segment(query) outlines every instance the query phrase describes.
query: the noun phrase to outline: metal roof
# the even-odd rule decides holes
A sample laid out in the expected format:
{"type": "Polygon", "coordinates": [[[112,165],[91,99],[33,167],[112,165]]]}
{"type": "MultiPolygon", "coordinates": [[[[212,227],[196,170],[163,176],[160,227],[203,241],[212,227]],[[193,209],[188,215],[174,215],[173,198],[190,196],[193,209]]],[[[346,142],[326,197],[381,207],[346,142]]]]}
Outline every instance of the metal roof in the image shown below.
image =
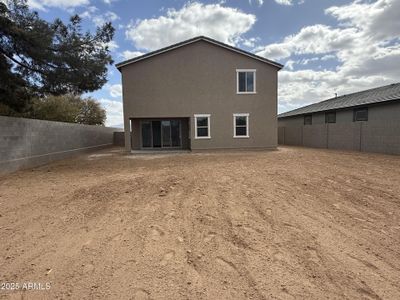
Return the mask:
{"type": "Polygon", "coordinates": [[[384,86],[363,91],[341,96],[333,98],[316,103],[306,106],[287,112],[278,115],[278,118],[281,118],[306,114],[327,111],[331,110],[347,108],[391,101],[396,100],[400,100],[400,83],[396,83],[390,85],[384,86]]]}
{"type": "Polygon", "coordinates": [[[210,38],[203,36],[198,36],[172,45],[155,51],[151,52],[145,54],[116,64],[117,69],[120,70],[122,67],[151,57],[189,44],[197,42],[201,40],[205,41],[210,43],[227,49],[247,56],[249,57],[263,62],[274,66],[280,69],[283,68],[283,65],[265,58],[246,51],[226,44],[210,38]]]}

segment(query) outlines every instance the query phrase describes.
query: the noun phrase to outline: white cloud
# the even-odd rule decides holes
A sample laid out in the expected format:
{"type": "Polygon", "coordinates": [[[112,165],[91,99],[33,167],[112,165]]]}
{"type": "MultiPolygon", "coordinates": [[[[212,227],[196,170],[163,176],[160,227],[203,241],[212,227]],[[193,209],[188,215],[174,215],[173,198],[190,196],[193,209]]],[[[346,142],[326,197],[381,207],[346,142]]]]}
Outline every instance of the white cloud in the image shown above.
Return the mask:
{"type": "Polygon", "coordinates": [[[326,10],[326,13],[334,16],[337,20],[347,22],[345,25],[348,24],[362,30],[366,37],[378,40],[387,39],[391,39],[399,36],[400,20],[399,14],[400,8],[400,0],[379,0],[372,3],[365,3],[358,0],[348,5],[331,7],[326,10]]]}
{"type": "Polygon", "coordinates": [[[107,118],[105,124],[107,126],[113,127],[114,126],[119,126],[124,123],[123,122],[123,106],[121,101],[111,100],[102,98],[99,101],[101,105],[106,111],[107,118]]]}
{"type": "Polygon", "coordinates": [[[94,6],[88,6],[84,12],[78,15],[82,18],[87,18],[91,19],[93,14],[97,11],[98,11],[98,8],[94,6]]]}
{"type": "Polygon", "coordinates": [[[256,43],[261,39],[253,37],[252,38],[244,39],[243,40],[241,43],[243,45],[247,47],[254,47],[256,43]]]}
{"type": "Polygon", "coordinates": [[[112,40],[108,43],[107,44],[110,51],[113,51],[119,48],[119,45],[113,40],[112,40]]]}
{"type": "Polygon", "coordinates": [[[107,85],[107,88],[109,92],[111,97],[115,98],[117,97],[121,97],[122,95],[122,85],[120,84],[115,84],[113,85],[107,85]]]}
{"type": "Polygon", "coordinates": [[[326,54],[328,55],[325,55],[322,57],[321,58],[322,61],[326,61],[331,59],[335,59],[336,57],[337,56],[330,54],[326,54]]]}
{"type": "MultiPolygon", "coordinates": [[[[259,5],[257,6],[262,6],[264,2],[264,0],[255,0],[255,2],[259,5]]],[[[249,0],[250,6],[252,4],[252,0],[249,0]]]]}
{"type": "Polygon", "coordinates": [[[293,4],[292,1],[293,0],[275,0],[276,3],[282,5],[291,5],[293,4]]]}
{"type": "Polygon", "coordinates": [[[257,55],[266,57],[270,59],[279,59],[286,58],[291,56],[291,52],[288,46],[289,45],[281,46],[284,44],[274,43],[276,44],[271,44],[265,47],[259,47],[255,49],[257,55]]]}
{"type": "Polygon", "coordinates": [[[119,1],[117,0],[103,0],[104,3],[109,5],[113,3],[114,2],[119,1]]]}
{"type": "Polygon", "coordinates": [[[298,33],[286,37],[280,42],[256,49],[257,54],[274,59],[288,59],[288,66],[279,73],[279,92],[280,110],[286,110],[331,97],[337,92],[343,94],[399,81],[400,75],[400,33],[400,25],[398,15],[393,11],[400,12],[400,0],[378,0],[372,3],[364,2],[356,0],[350,4],[328,8],[325,12],[335,18],[340,23],[338,27],[332,27],[320,24],[304,27],[298,33]],[[329,61],[330,68],[318,70],[308,69],[297,69],[305,66],[311,61],[329,61]],[[336,64],[332,68],[332,63],[336,64]],[[309,56],[300,58],[304,55],[309,56]]]}
{"type": "Polygon", "coordinates": [[[106,12],[102,14],[96,13],[98,10],[98,8],[94,6],[88,6],[84,12],[79,15],[82,18],[86,18],[90,20],[97,26],[101,26],[105,24],[107,22],[113,22],[120,19],[120,17],[115,13],[111,11],[106,11],[106,12]]]}
{"type": "Polygon", "coordinates": [[[258,49],[257,54],[274,59],[279,59],[288,57],[294,54],[298,55],[303,54],[319,54],[337,50],[347,47],[351,47],[355,46],[356,42],[353,38],[357,35],[357,30],[353,28],[348,28],[344,29],[334,28],[324,25],[319,24],[302,28],[299,33],[286,37],[282,43],[272,44],[267,46],[262,49],[258,49]]]}
{"type": "Polygon", "coordinates": [[[171,9],[167,11],[165,16],[161,16],[157,18],[149,19],[139,20],[134,24],[129,25],[126,31],[126,37],[134,43],[136,47],[140,49],[153,50],[167,46],[195,36],[204,35],[232,45],[236,44],[241,35],[248,31],[252,27],[256,20],[255,16],[251,14],[247,14],[235,8],[225,7],[220,3],[207,5],[196,2],[189,2],[179,10],[171,9]]]}
{"type": "Polygon", "coordinates": [[[56,7],[65,9],[70,8],[81,6],[89,4],[89,0],[28,0],[28,4],[31,8],[41,10],[46,10],[46,7],[56,7]]]}
{"type": "Polygon", "coordinates": [[[296,62],[292,60],[288,60],[285,64],[285,68],[290,69],[288,70],[293,70],[294,68],[294,64],[296,64],[296,62]]]}
{"type": "Polygon", "coordinates": [[[307,65],[311,62],[314,62],[320,60],[320,58],[318,57],[314,57],[310,58],[305,58],[300,60],[299,63],[299,64],[303,65],[307,65]]]}
{"type": "Polygon", "coordinates": [[[135,57],[140,56],[145,54],[145,52],[136,51],[132,51],[126,50],[124,51],[119,55],[125,59],[123,60],[127,60],[135,57]]]}
{"type": "Polygon", "coordinates": [[[92,19],[92,20],[96,26],[101,26],[105,24],[107,22],[112,22],[117,20],[120,19],[118,15],[115,13],[111,11],[107,11],[106,13],[93,16],[92,19]]]}

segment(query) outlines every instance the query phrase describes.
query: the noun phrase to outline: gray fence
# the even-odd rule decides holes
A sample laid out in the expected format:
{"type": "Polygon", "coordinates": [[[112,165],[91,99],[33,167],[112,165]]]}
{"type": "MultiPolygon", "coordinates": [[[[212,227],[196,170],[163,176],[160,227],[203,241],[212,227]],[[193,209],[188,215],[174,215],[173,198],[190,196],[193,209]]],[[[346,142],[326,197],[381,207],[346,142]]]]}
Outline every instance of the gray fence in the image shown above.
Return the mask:
{"type": "Polygon", "coordinates": [[[400,154],[400,123],[397,121],[385,121],[352,122],[327,124],[321,124],[297,126],[280,126],[278,129],[278,144],[295,145],[309,147],[350,150],[355,151],[372,152],[392,154],[400,154]]]}
{"type": "Polygon", "coordinates": [[[119,132],[114,132],[114,144],[115,146],[119,146],[124,147],[125,145],[125,135],[124,131],[117,131],[119,132]]]}
{"type": "Polygon", "coordinates": [[[56,160],[65,158],[77,153],[113,145],[113,132],[119,129],[100,126],[95,126],[58,122],[0,116],[0,175],[21,169],[41,165],[56,160]]]}

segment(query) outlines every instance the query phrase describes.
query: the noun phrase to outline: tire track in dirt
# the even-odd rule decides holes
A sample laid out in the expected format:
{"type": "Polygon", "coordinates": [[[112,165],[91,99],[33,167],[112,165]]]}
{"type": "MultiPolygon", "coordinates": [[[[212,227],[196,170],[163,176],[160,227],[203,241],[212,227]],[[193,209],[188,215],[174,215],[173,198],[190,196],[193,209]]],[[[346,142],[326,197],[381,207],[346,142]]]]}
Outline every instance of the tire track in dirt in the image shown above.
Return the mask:
{"type": "MultiPolygon", "coordinates": [[[[22,172],[0,180],[0,238],[5,242],[0,248],[1,280],[51,280],[54,284],[48,298],[77,299],[141,297],[145,299],[294,299],[298,298],[317,299],[400,299],[399,225],[400,202],[395,197],[400,194],[399,180],[400,158],[379,155],[368,155],[310,149],[285,148],[274,152],[205,153],[162,157],[152,159],[119,155],[92,157],[89,161],[85,156],[28,172],[22,172]]],[[[25,297],[40,299],[46,294],[29,294],[25,297]]]]}

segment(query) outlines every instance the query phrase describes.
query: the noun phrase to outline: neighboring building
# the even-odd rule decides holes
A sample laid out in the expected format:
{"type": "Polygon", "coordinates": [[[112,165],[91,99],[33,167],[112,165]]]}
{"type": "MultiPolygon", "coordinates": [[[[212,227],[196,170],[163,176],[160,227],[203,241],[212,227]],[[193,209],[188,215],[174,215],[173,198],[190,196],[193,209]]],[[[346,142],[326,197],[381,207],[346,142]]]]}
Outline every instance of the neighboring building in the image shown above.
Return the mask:
{"type": "Polygon", "coordinates": [[[393,154],[400,154],[400,83],[390,85],[342,96],[326,100],[287,112],[278,115],[278,130],[279,144],[296,145],[312,147],[341,149],[370,152],[377,152],[393,154]]]}
{"type": "Polygon", "coordinates": [[[200,36],[120,63],[116,65],[122,75],[125,140],[126,150],[147,149],[194,149],[255,148],[277,148],[277,73],[283,66],[277,63],[206,37],[200,36]]]}

